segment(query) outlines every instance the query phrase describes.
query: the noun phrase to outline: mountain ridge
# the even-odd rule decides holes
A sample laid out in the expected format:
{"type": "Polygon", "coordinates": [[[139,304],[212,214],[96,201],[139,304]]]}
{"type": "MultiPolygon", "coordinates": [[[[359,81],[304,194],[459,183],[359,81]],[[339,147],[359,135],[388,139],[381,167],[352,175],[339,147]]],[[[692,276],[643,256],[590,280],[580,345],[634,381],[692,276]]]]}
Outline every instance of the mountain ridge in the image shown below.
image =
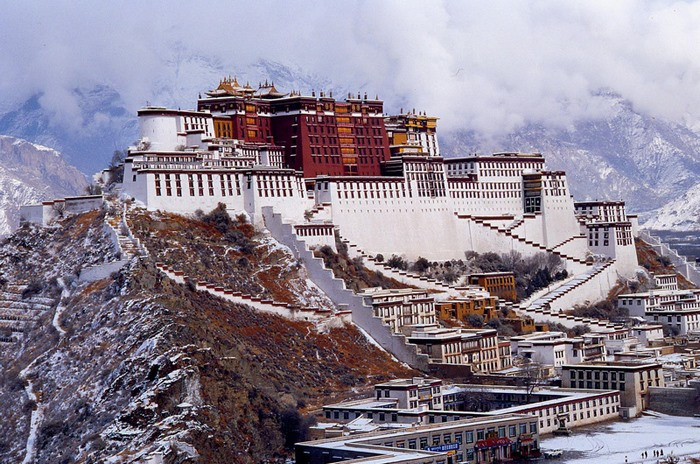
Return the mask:
{"type": "Polygon", "coordinates": [[[6,235],[16,228],[19,222],[19,210],[22,205],[43,201],[49,199],[81,194],[89,183],[83,174],[74,167],[67,163],[59,152],[43,145],[36,144],[15,137],[0,135],[0,236],[6,235]]]}

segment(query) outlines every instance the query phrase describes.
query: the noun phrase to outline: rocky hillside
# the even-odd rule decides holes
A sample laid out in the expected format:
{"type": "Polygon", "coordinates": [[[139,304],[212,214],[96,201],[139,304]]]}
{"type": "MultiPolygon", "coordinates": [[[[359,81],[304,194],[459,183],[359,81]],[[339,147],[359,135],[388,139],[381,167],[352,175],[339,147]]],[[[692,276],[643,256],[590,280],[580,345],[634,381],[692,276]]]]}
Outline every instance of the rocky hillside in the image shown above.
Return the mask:
{"type": "Polygon", "coordinates": [[[0,136],[0,236],[6,235],[18,225],[19,217],[19,207],[24,204],[32,203],[54,198],[69,196],[83,193],[87,183],[86,177],[76,169],[68,164],[58,152],[52,149],[16,138],[7,136],[0,136]]]}
{"type": "MultiPolygon", "coordinates": [[[[21,462],[28,449],[40,463],[146,462],[148,457],[159,456],[167,463],[254,463],[286,457],[286,446],[303,434],[306,414],[330,399],[345,398],[379,380],[413,374],[368,342],[360,332],[348,325],[321,334],[312,323],[295,322],[230,303],[169,280],[155,268],[155,261],[165,257],[159,233],[177,238],[174,254],[180,248],[199,251],[181,262],[193,263],[190,272],[200,269],[197,263],[220,258],[215,242],[228,240],[208,222],[161,216],[146,227],[144,216],[133,212],[131,226],[139,230],[152,257],[135,258],[119,272],[96,282],[80,282],[74,275],[84,266],[117,259],[102,226],[102,211],[64,220],[62,228],[45,230],[25,226],[0,245],[1,283],[6,289],[36,281],[45,285],[31,285],[33,294],[56,298],[55,310],[48,311],[22,343],[0,345],[0,402],[4,415],[0,425],[0,462],[21,462]]],[[[238,244],[226,243],[233,254],[247,255],[247,275],[256,275],[286,260],[290,270],[275,272],[293,288],[304,289],[304,275],[293,268],[291,257],[283,248],[271,254],[265,239],[241,223],[231,219],[226,231],[238,244]],[[244,236],[249,247],[240,248],[244,236]]],[[[253,290],[260,283],[253,277],[244,286],[253,290]]],[[[228,256],[235,267],[241,259],[228,256]]]]}

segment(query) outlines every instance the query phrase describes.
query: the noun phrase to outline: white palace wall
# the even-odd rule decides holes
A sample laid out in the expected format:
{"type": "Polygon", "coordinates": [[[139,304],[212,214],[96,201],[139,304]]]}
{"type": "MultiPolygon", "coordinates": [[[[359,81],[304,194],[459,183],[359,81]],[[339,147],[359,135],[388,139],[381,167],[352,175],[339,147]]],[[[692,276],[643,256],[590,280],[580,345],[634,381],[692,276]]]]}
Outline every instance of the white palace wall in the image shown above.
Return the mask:
{"type": "MultiPolygon", "coordinates": [[[[424,198],[408,197],[408,192],[401,187],[402,182],[382,180],[344,180],[325,183],[316,192],[319,203],[331,204],[332,223],[338,226],[343,236],[369,254],[402,255],[410,260],[422,256],[432,260],[461,259],[466,251],[475,250],[481,252],[491,251],[503,254],[512,250],[528,255],[544,251],[465,217],[457,217],[453,201],[447,197],[424,198]]],[[[573,230],[573,235],[579,234],[579,228],[573,217],[573,202],[561,200],[551,212],[529,216],[519,230],[519,235],[540,244],[547,244],[544,229],[560,227],[553,239],[562,241],[572,236],[566,234],[573,230]],[[571,220],[567,221],[567,208],[571,214],[571,220]]],[[[568,248],[574,257],[584,257],[586,243],[578,240],[568,248]]],[[[499,227],[506,227],[515,221],[512,217],[488,219],[489,224],[499,227]]]]}
{"type": "Polygon", "coordinates": [[[255,226],[263,228],[262,208],[269,206],[282,214],[283,218],[299,222],[303,220],[304,211],[312,206],[313,202],[307,199],[303,179],[292,171],[279,169],[223,170],[191,169],[180,172],[152,170],[132,170],[132,163],[127,163],[125,168],[124,187],[125,191],[151,211],[161,210],[184,214],[191,214],[198,210],[207,212],[217,207],[222,202],[232,214],[246,213],[255,226]]]}
{"type": "MultiPolygon", "coordinates": [[[[442,164],[438,160],[422,163],[418,157],[404,160],[404,176],[360,177],[322,177],[307,180],[314,191],[312,196],[307,191],[307,181],[294,170],[259,166],[246,168],[195,163],[180,155],[167,153],[160,162],[128,159],[125,167],[124,190],[151,210],[165,210],[189,215],[197,210],[208,211],[223,203],[232,214],[246,213],[256,227],[264,227],[262,208],[270,207],[287,222],[295,225],[309,224],[304,212],[312,211],[312,223],[327,223],[339,228],[341,235],[371,255],[400,255],[408,259],[415,259],[421,256],[431,260],[462,259],[467,251],[506,253],[512,250],[528,255],[553,250],[561,254],[570,272],[577,272],[586,267],[583,261],[588,253],[587,240],[581,237],[581,229],[563,172],[534,170],[539,164],[533,161],[483,162],[466,161],[456,167],[442,164]],[[531,200],[533,190],[540,198],[533,212],[525,213],[524,194],[531,200]],[[526,186],[523,175],[526,171],[529,180],[526,186]],[[526,191],[533,183],[537,188],[526,191]]],[[[617,267],[633,273],[637,260],[626,259],[627,250],[615,250],[621,261],[617,267]]],[[[327,233],[307,237],[315,245],[332,244],[327,233]]]]}

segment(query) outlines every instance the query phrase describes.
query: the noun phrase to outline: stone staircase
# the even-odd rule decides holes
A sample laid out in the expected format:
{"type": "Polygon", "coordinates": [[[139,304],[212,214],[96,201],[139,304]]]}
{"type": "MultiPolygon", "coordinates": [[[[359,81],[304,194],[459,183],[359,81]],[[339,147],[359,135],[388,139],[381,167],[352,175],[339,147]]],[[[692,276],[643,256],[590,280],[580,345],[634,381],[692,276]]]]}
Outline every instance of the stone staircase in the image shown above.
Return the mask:
{"type": "Polygon", "coordinates": [[[514,222],[504,229],[504,231],[508,231],[512,233],[518,228],[525,223],[525,219],[524,218],[520,218],[514,221],[514,222]]]}
{"type": "Polygon", "coordinates": [[[322,259],[315,257],[304,241],[295,236],[293,225],[283,222],[282,217],[279,213],[275,213],[272,207],[263,207],[262,211],[266,227],[270,232],[272,237],[290,249],[296,258],[303,261],[310,279],[331,299],[336,306],[350,311],[352,322],[366,333],[382,348],[393,355],[397,360],[405,363],[414,368],[425,372],[429,370],[429,357],[419,352],[416,345],[409,343],[404,335],[395,333],[378,317],[374,316],[373,309],[362,296],[356,294],[348,288],[343,280],[335,277],[332,270],[326,268],[322,259]]]}
{"type": "Polygon", "coordinates": [[[375,257],[369,255],[355,244],[346,239],[341,237],[340,240],[348,247],[348,255],[352,258],[362,258],[364,266],[370,270],[375,272],[379,272],[402,283],[423,289],[445,292],[445,296],[460,296],[460,287],[446,283],[436,279],[426,277],[419,274],[408,271],[393,268],[387,264],[382,262],[378,262],[375,257]]]}
{"type": "Polygon", "coordinates": [[[613,328],[617,326],[604,320],[574,316],[564,313],[561,306],[556,304],[562,299],[580,290],[584,285],[593,284],[599,275],[610,270],[616,262],[612,260],[604,263],[595,264],[585,272],[568,279],[558,285],[553,289],[539,292],[526,301],[514,306],[513,309],[520,313],[530,316],[536,321],[543,322],[548,320],[561,323],[568,327],[581,324],[590,326],[591,330],[613,328]]]}
{"type": "Polygon", "coordinates": [[[321,220],[331,220],[330,214],[331,207],[331,203],[321,203],[316,205],[309,210],[309,214],[307,218],[308,222],[313,222],[321,220]]]}
{"type": "Polygon", "coordinates": [[[136,256],[147,256],[147,251],[138,238],[133,235],[128,225],[129,210],[127,204],[124,205],[120,215],[109,216],[105,218],[108,226],[112,228],[115,234],[119,248],[124,256],[128,258],[136,256]]]}
{"type": "MultiPolygon", "coordinates": [[[[590,266],[592,263],[586,260],[575,257],[545,246],[533,241],[519,236],[511,231],[514,229],[502,228],[489,222],[488,218],[464,214],[454,213],[460,219],[468,220],[474,223],[508,237],[530,248],[536,252],[546,252],[560,257],[562,260],[580,265],[590,266]]],[[[556,246],[560,246],[565,243],[563,242],[556,246]]],[[[570,238],[573,239],[579,236],[570,237],[570,238]]]]}
{"type": "Polygon", "coordinates": [[[115,247],[120,255],[120,260],[87,267],[81,270],[79,278],[83,282],[89,282],[105,278],[117,271],[130,262],[132,258],[136,257],[147,256],[147,251],[138,238],[134,237],[127,224],[128,208],[126,203],[122,209],[116,208],[119,213],[106,215],[104,224],[105,230],[110,236],[115,247]]]}
{"type": "MultiPolygon", "coordinates": [[[[591,264],[585,272],[556,283],[556,287],[550,290],[544,289],[523,303],[513,304],[504,300],[499,301],[499,307],[506,307],[511,308],[538,321],[552,320],[570,326],[581,324],[588,325],[593,329],[611,328],[616,326],[606,321],[596,319],[571,316],[562,312],[549,309],[558,300],[576,291],[615,264],[614,260],[603,263],[591,264]]],[[[365,267],[373,271],[378,271],[405,284],[428,290],[435,290],[443,292],[442,300],[450,296],[460,296],[460,287],[452,285],[414,273],[393,268],[384,263],[378,263],[375,258],[369,255],[350,241],[341,237],[340,241],[347,246],[349,257],[362,257],[365,267]]],[[[442,298],[436,297],[437,301],[442,298]]],[[[576,238],[571,236],[570,240],[576,238]]]]}
{"type": "Polygon", "coordinates": [[[556,249],[561,247],[577,239],[584,239],[584,241],[587,237],[585,235],[581,234],[582,235],[576,235],[568,238],[556,245],[550,248],[553,250],[557,250],[556,249]]]}
{"type": "Polygon", "coordinates": [[[690,261],[684,256],[681,255],[658,237],[653,235],[648,230],[639,230],[639,239],[642,240],[652,247],[656,253],[669,259],[678,273],[700,288],[700,268],[697,264],[690,261]]]}
{"type": "Polygon", "coordinates": [[[0,344],[13,344],[25,338],[27,332],[36,326],[38,320],[42,314],[52,309],[57,303],[55,299],[39,296],[31,296],[27,298],[22,298],[22,294],[27,287],[27,283],[9,284],[0,292],[0,344]]]}

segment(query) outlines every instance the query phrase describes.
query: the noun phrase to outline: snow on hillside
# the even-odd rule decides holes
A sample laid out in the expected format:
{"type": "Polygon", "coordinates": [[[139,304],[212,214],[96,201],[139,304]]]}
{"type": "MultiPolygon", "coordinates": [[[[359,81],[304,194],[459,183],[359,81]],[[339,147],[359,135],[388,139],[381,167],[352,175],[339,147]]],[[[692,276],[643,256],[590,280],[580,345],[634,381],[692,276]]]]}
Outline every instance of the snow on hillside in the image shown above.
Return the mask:
{"type": "Polygon", "coordinates": [[[79,194],[83,193],[87,183],[85,176],[75,168],[66,163],[61,154],[50,148],[10,136],[0,136],[0,236],[6,235],[18,226],[20,206],[49,199],[79,194]]]}
{"type": "MultiPolygon", "coordinates": [[[[170,280],[156,269],[157,259],[174,258],[198,279],[215,278],[223,260],[235,274],[221,275],[242,290],[277,278],[276,297],[296,298],[293,290],[306,287],[306,272],[283,247],[271,247],[256,233],[245,248],[230,246],[233,239],[244,245],[241,234],[225,235],[207,223],[169,214],[143,225],[143,243],[153,254],[138,258],[103,279],[89,283],[75,277],[82,268],[116,259],[116,251],[103,225],[107,211],[98,210],[66,218],[55,228],[23,227],[0,244],[0,297],[14,314],[28,315],[26,293],[48,302],[28,328],[22,340],[0,345],[0,443],[0,462],[30,462],[204,462],[214,464],[277,462],[286,454],[285,444],[298,438],[288,418],[302,420],[300,409],[312,410],[383,381],[416,375],[376,348],[352,325],[322,333],[310,322],[289,320],[222,299],[170,280]],[[179,256],[181,250],[197,253],[186,264],[179,256]],[[162,245],[174,238],[173,257],[162,245]],[[221,243],[228,243],[229,252],[220,253],[221,243]]],[[[253,233],[251,226],[231,225],[239,232],[253,233]]],[[[139,222],[128,222],[131,229],[140,229],[139,222]]]]}
{"type": "Polygon", "coordinates": [[[700,182],[678,198],[668,203],[658,210],[655,213],[649,220],[644,223],[646,227],[659,230],[690,231],[700,230],[700,182]]]}

